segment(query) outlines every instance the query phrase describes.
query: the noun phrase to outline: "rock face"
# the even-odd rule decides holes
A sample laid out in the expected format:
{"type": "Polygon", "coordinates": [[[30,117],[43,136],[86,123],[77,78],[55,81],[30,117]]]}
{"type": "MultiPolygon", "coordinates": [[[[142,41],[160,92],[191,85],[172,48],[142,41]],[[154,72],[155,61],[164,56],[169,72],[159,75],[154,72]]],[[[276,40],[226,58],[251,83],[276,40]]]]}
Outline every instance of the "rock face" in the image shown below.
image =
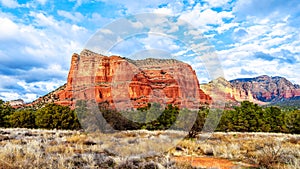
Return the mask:
{"type": "Polygon", "coordinates": [[[269,102],[276,102],[281,100],[299,97],[300,93],[300,89],[299,85],[295,85],[286,79],[282,77],[271,77],[264,75],[259,77],[242,79],[237,79],[229,81],[223,78],[219,78],[212,81],[207,84],[201,85],[201,88],[206,94],[211,95],[223,96],[227,102],[240,102],[246,100],[263,105],[269,102]],[[215,87],[213,92],[213,86],[215,87]]]}
{"type": "Polygon", "coordinates": [[[15,100],[9,101],[9,105],[14,108],[20,108],[24,106],[25,104],[25,103],[22,99],[19,99],[15,100]]]}
{"type": "Polygon", "coordinates": [[[215,79],[210,82],[206,84],[201,84],[201,89],[207,94],[211,96],[215,99],[225,99],[223,100],[227,103],[236,104],[239,102],[241,102],[247,100],[256,103],[263,104],[258,100],[254,98],[251,91],[249,90],[240,89],[231,84],[231,83],[224,78],[222,77],[218,77],[220,78],[215,79]]]}
{"type": "Polygon", "coordinates": [[[233,86],[241,90],[246,90],[251,91],[252,94],[255,99],[265,102],[271,102],[278,101],[282,99],[287,99],[295,97],[300,96],[300,90],[299,85],[295,85],[286,79],[285,78],[276,76],[277,77],[270,77],[266,75],[265,75],[253,78],[242,79],[238,79],[230,81],[233,86]]]}
{"type": "Polygon", "coordinates": [[[41,107],[47,103],[56,103],[74,108],[76,100],[87,100],[94,101],[99,104],[113,108],[122,109],[127,109],[144,107],[153,102],[164,104],[162,105],[171,104],[192,109],[198,108],[203,104],[208,104],[225,98],[225,102],[234,104],[246,100],[260,104],[266,104],[270,102],[275,102],[287,99],[300,98],[300,86],[294,84],[282,77],[270,77],[265,75],[253,78],[241,79],[237,79],[229,81],[223,78],[216,79],[206,84],[199,85],[198,79],[194,70],[188,64],[172,59],[158,59],[132,60],[116,56],[107,57],[84,49],[80,54],[73,54],[71,62],[71,66],[66,84],[33,102],[28,106],[41,107]]]}
{"type": "Polygon", "coordinates": [[[211,103],[212,99],[200,89],[198,80],[195,71],[188,64],[172,59],[158,59],[132,60],[116,56],[107,57],[84,49],[80,54],[73,54],[69,73],[66,85],[55,91],[47,95],[47,99],[41,98],[32,104],[35,104],[42,101],[47,102],[52,102],[63,105],[74,107],[75,100],[93,100],[100,104],[119,109],[126,109],[144,107],[153,102],[164,104],[171,104],[176,105],[182,108],[184,107],[193,109],[198,108],[203,103],[211,103]]]}

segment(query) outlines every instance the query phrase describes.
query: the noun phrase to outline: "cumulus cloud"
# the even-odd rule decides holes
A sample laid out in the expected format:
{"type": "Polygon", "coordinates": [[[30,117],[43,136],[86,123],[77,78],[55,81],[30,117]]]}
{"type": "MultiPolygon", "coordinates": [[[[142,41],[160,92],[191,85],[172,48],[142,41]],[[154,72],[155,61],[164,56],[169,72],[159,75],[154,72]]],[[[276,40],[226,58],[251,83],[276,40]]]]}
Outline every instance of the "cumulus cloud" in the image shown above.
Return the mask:
{"type": "Polygon", "coordinates": [[[9,8],[16,8],[20,6],[16,0],[2,0],[0,1],[3,6],[9,8]]]}
{"type": "MultiPolygon", "coordinates": [[[[223,19],[227,19],[234,18],[234,14],[233,16],[232,12],[224,11],[218,12],[211,9],[210,8],[208,9],[203,10],[202,6],[199,4],[198,4],[190,11],[184,12],[181,16],[180,14],[180,19],[182,19],[188,22],[198,28],[202,30],[203,32],[212,30],[214,28],[210,25],[225,25],[223,19]]],[[[226,28],[227,29],[222,29],[224,30],[228,29],[226,28]]]]}
{"type": "Polygon", "coordinates": [[[76,11],[73,15],[71,12],[68,12],[63,10],[59,10],[57,11],[58,15],[59,15],[71,20],[71,21],[75,22],[79,22],[83,20],[84,18],[84,17],[81,13],[77,12],[76,11]]]}
{"type": "Polygon", "coordinates": [[[245,29],[241,28],[238,28],[234,29],[233,35],[233,39],[238,41],[242,39],[248,35],[248,33],[245,29]]]}
{"type": "Polygon", "coordinates": [[[161,8],[158,8],[153,10],[154,13],[156,13],[168,15],[173,15],[174,14],[171,8],[165,7],[161,8]]]}
{"type": "Polygon", "coordinates": [[[8,18],[0,18],[0,23],[6,26],[1,26],[0,29],[0,38],[1,40],[5,40],[9,39],[15,35],[16,35],[19,30],[19,28],[17,24],[16,24],[8,18]]]}
{"type": "Polygon", "coordinates": [[[20,96],[25,96],[24,90],[33,96],[45,94],[55,88],[63,84],[67,76],[72,53],[81,51],[85,42],[89,36],[89,32],[84,28],[80,26],[56,20],[54,17],[43,13],[34,12],[30,12],[29,17],[30,15],[32,21],[31,24],[25,24],[7,16],[1,14],[0,22],[7,26],[0,26],[0,75],[10,75],[6,78],[12,79],[10,84],[7,80],[0,82],[1,89],[0,90],[0,94],[6,101],[16,94],[9,94],[15,92],[20,96]],[[26,85],[30,87],[38,85],[38,90],[30,91],[23,89],[26,85]],[[47,83],[50,85],[40,85],[39,82],[47,83]],[[27,84],[20,87],[20,81],[27,84]],[[2,94],[4,92],[7,94],[2,94]]]}

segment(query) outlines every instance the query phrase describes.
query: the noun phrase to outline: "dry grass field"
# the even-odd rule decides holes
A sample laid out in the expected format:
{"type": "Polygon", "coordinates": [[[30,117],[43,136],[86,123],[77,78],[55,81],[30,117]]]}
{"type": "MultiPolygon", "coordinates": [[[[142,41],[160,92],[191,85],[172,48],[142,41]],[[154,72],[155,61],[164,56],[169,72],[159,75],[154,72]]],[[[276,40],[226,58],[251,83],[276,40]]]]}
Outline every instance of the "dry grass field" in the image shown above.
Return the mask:
{"type": "Polygon", "coordinates": [[[184,135],[184,133],[172,131],[165,132],[161,131],[127,131],[109,134],[97,133],[87,133],[80,131],[52,130],[28,129],[16,129],[0,129],[0,168],[6,169],[23,168],[57,168],[61,169],[86,168],[119,168],[138,169],[143,168],[147,169],[180,168],[250,168],[284,168],[291,169],[300,168],[300,135],[263,133],[214,133],[207,139],[203,139],[204,135],[200,135],[197,139],[181,139],[184,135]]]}

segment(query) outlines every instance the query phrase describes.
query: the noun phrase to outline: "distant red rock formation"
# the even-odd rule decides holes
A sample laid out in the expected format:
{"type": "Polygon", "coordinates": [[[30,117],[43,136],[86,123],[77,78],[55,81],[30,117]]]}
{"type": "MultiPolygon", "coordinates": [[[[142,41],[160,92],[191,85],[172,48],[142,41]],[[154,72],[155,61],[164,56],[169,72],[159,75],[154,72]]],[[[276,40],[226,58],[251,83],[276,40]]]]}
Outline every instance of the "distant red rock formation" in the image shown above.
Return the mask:
{"type": "Polygon", "coordinates": [[[239,102],[245,101],[245,100],[260,104],[264,104],[264,103],[254,98],[251,91],[249,90],[242,90],[234,86],[228,81],[224,78],[222,77],[218,77],[220,78],[215,79],[210,82],[206,84],[201,84],[201,89],[207,94],[211,96],[214,100],[223,99],[225,103],[231,103],[234,105],[238,103],[239,102]]]}
{"type": "Polygon", "coordinates": [[[284,99],[289,99],[295,97],[300,96],[300,89],[298,85],[293,84],[285,78],[283,77],[277,77],[279,76],[271,77],[266,75],[262,75],[254,78],[238,79],[230,81],[232,85],[236,88],[240,90],[247,90],[251,91],[252,94],[254,99],[264,102],[275,102],[284,99]]]}
{"type": "Polygon", "coordinates": [[[271,77],[264,75],[253,78],[237,79],[229,81],[223,78],[218,78],[206,84],[202,84],[201,89],[207,94],[213,97],[213,98],[217,98],[221,96],[227,100],[224,102],[240,102],[246,100],[262,105],[266,104],[269,102],[274,102],[279,101],[283,99],[288,99],[300,96],[300,88],[298,85],[294,85],[286,79],[282,77],[271,77]]]}
{"type": "Polygon", "coordinates": [[[13,100],[8,102],[11,107],[16,108],[20,108],[24,107],[25,103],[22,99],[16,99],[18,100],[13,100]]]}

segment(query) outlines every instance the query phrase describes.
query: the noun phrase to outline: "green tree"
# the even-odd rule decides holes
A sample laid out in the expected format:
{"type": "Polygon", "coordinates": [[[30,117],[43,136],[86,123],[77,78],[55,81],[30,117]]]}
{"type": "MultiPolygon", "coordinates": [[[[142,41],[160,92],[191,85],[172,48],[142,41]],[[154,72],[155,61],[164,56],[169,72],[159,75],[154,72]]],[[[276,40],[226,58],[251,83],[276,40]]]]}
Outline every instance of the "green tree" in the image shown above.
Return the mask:
{"type": "Polygon", "coordinates": [[[80,129],[80,125],[77,117],[73,110],[66,106],[64,106],[53,104],[47,104],[46,106],[38,110],[37,110],[35,123],[37,127],[41,128],[52,129],[80,129]]]}
{"type": "Polygon", "coordinates": [[[10,105],[6,103],[2,100],[0,100],[0,127],[10,127],[9,118],[9,117],[14,111],[14,110],[10,105]]]}
{"type": "Polygon", "coordinates": [[[264,109],[263,120],[264,121],[261,127],[264,129],[268,129],[270,130],[265,130],[263,131],[270,132],[286,132],[287,130],[285,123],[285,113],[282,113],[280,108],[271,106],[264,109]]]}
{"type": "Polygon", "coordinates": [[[240,107],[236,107],[235,109],[236,113],[235,115],[237,116],[235,120],[237,120],[238,121],[236,125],[237,125],[237,130],[243,132],[253,132],[260,131],[261,119],[263,118],[262,116],[263,112],[262,108],[258,106],[258,105],[248,101],[243,101],[240,107]]]}
{"type": "Polygon", "coordinates": [[[171,104],[169,104],[165,109],[162,114],[158,117],[157,121],[158,121],[160,126],[156,129],[160,129],[162,130],[170,128],[175,122],[179,113],[179,108],[175,106],[174,106],[171,104]]]}
{"type": "Polygon", "coordinates": [[[191,138],[195,138],[199,132],[201,132],[205,123],[206,118],[209,112],[209,109],[203,109],[198,111],[196,119],[194,124],[188,134],[188,137],[191,138]]]}
{"type": "Polygon", "coordinates": [[[236,114],[235,110],[224,110],[223,114],[220,120],[219,126],[218,127],[218,131],[223,131],[227,132],[231,131],[235,131],[235,123],[236,123],[233,119],[236,114]]]}
{"type": "Polygon", "coordinates": [[[16,111],[12,114],[9,117],[9,122],[11,127],[28,128],[35,128],[35,112],[33,110],[25,109],[24,110],[20,110],[16,111]]]}
{"type": "Polygon", "coordinates": [[[300,110],[296,110],[289,112],[287,115],[287,126],[289,130],[291,133],[300,134],[300,110]]]}
{"type": "Polygon", "coordinates": [[[123,117],[123,113],[127,113],[127,116],[134,114],[131,112],[123,112],[121,113],[116,110],[110,109],[102,109],[101,112],[103,116],[106,121],[113,129],[118,130],[133,130],[140,129],[140,124],[131,120],[124,116],[123,117]]]}

